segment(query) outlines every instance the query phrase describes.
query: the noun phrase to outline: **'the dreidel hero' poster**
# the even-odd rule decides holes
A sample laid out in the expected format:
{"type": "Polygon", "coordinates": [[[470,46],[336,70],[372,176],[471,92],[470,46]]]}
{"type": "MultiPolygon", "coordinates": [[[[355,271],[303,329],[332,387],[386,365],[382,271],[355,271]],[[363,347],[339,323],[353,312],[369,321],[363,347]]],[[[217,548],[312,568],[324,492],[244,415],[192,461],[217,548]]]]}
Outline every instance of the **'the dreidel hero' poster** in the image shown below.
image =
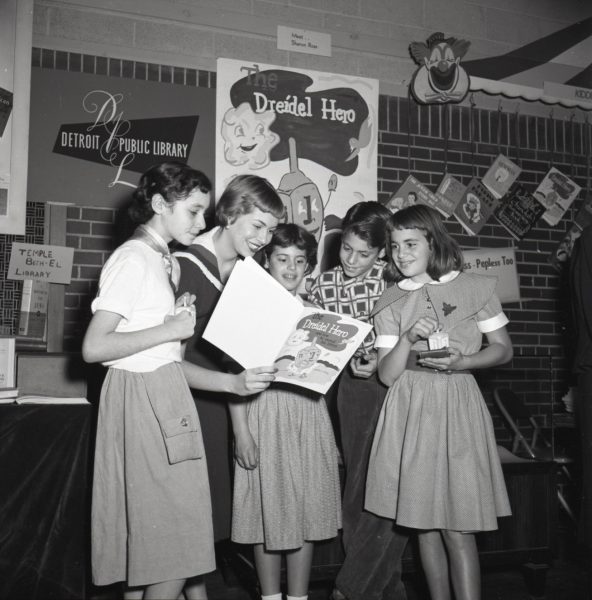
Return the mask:
{"type": "Polygon", "coordinates": [[[237,174],[250,173],[267,178],[277,189],[287,209],[287,221],[299,224],[315,235],[319,243],[320,269],[327,268],[328,253],[323,262],[324,250],[334,246],[340,230],[341,219],[352,205],[361,200],[377,200],[378,80],[283,67],[230,59],[217,59],[216,128],[216,196],[220,195],[228,181],[237,174]]]}

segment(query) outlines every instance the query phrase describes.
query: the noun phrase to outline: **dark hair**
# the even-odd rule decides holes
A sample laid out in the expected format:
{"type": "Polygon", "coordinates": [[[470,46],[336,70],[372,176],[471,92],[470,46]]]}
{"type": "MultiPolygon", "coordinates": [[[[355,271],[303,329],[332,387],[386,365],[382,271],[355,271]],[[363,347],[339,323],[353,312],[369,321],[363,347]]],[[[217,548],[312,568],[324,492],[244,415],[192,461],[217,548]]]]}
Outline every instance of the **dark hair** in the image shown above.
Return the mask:
{"type": "MultiPolygon", "coordinates": [[[[431,250],[426,271],[432,279],[439,280],[441,276],[453,270],[463,271],[463,257],[460,247],[447,231],[439,213],[435,210],[425,205],[418,204],[404,208],[391,215],[387,225],[389,239],[393,230],[418,229],[424,233],[431,250]]],[[[386,270],[391,278],[402,279],[393,261],[391,243],[386,245],[389,264],[386,270]]]]}
{"type": "Polygon", "coordinates": [[[385,247],[387,241],[387,236],[386,225],[392,213],[382,204],[375,201],[362,201],[350,207],[343,219],[342,224],[342,237],[349,233],[355,234],[367,243],[369,247],[381,249],[385,247]]]}
{"type": "Polygon", "coordinates": [[[295,246],[300,250],[304,251],[307,259],[307,265],[306,274],[312,273],[317,264],[317,242],[315,236],[298,225],[290,223],[282,223],[277,226],[274,231],[270,243],[263,249],[268,261],[275,247],[286,248],[291,246],[295,246]]]}
{"type": "Polygon", "coordinates": [[[217,203],[216,212],[217,221],[220,225],[225,226],[235,221],[239,216],[250,213],[256,208],[264,212],[273,214],[277,219],[282,219],[285,214],[285,208],[274,187],[264,178],[254,175],[237,175],[229,182],[217,203]]]}
{"type": "Polygon", "coordinates": [[[205,174],[180,162],[165,162],[153,166],[141,176],[138,186],[133,194],[133,200],[127,212],[134,223],[143,224],[150,220],[155,214],[151,204],[154,194],[160,194],[168,204],[185,198],[196,188],[205,194],[210,192],[212,188],[211,182],[205,174]]]}

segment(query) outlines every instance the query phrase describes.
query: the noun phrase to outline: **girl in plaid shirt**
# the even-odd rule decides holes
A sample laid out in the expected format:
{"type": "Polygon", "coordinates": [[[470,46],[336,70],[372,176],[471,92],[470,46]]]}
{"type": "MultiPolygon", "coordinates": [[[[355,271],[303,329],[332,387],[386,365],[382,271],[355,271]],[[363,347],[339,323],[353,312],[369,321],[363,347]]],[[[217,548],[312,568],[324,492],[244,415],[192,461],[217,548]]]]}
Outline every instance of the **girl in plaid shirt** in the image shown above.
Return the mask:
{"type": "MultiPolygon", "coordinates": [[[[345,470],[345,482],[343,496],[343,540],[346,556],[333,593],[333,599],[364,600],[386,598],[400,600],[407,598],[401,579],[401,557],[408,537],[393,526],[393,521],[363,511],[366,476],[370,449],[377,420],[387,389],[377,379],[377,355],[374,349],[375,334],[373,330],[358,350],[341,376],[337,393],[337,405],[341,441],[345,470]]],[[[343,219],[341,244],[339,253],[340,265],[319,275],[311,287],[311,300],[323,308],[367,322],[375,304],[387,286],[384,276],[385,261],[386,225],[391,213],[386,207],[377,202],[359,202],[350,208],[343,219]]]]}

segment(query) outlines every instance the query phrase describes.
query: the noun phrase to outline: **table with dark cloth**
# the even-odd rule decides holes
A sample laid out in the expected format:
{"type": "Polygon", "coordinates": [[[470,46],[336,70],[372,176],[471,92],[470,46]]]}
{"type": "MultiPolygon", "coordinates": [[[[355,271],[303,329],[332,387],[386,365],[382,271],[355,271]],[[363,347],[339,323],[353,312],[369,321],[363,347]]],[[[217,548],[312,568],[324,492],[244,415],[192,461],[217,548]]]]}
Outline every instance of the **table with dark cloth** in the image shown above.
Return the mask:
{"type": "Polygon", "coordinates": [[[89,550],[88,530],[89,494],[89,445],[92,405],[27,405],[3,404],[0,410],[0,599],[85,599],[89,550]]]}

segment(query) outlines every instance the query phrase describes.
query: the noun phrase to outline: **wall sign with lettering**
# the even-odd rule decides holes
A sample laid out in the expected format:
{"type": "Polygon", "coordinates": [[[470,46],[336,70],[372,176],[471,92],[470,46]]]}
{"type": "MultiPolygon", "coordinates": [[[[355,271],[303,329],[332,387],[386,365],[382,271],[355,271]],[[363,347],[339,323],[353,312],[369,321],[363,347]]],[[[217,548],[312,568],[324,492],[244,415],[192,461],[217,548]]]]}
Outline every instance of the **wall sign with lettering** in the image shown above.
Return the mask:
{"type": "Polygon", "coordinates": [[[201,170],[214,179],[214,163],[211,149],[214,144],[215,91],[212,89],[62,71],[33,68],[32,76],[31,111],[31,136],[28,179],[29,199],[33,201],[49,201],[118,208],[127,202],[142,173],[156,163],[171,160],[183,162],[201,170]]]}
{"type": "Polygon", "coordinates": [[[320,269],[327,267],[323,263],[324,247],[329,235],[339,231],[341,220],[349,207],[360,200],[377,200],[378,81],[360,77],[289,68],[237,60],[217,59],[216,164],[216,191],[218,196],[233,175],[250,172],[267,178],[278,191],[286,207],[288,220],[302,226],[314,235],[320,244],[320,269]]]}
{"type": "Polygon", "coordinates": [[[74,248],[51,245],[45,245],[13,242],[7,278],[19,280],[30,279],[52,283],[69,284],[71,280],[74,248]]]}

